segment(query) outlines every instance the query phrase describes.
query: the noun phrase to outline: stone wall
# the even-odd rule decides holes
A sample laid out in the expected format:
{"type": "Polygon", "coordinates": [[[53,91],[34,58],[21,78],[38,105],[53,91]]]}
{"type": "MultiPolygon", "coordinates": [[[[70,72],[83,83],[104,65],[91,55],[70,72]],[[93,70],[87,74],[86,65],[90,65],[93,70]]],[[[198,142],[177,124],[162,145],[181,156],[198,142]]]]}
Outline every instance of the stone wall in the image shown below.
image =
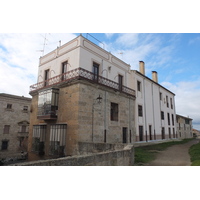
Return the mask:
{"type": "Polygon", "coordinates": [[[133,166],[134,164],[134,150],[133,145],[127,145],[121,150],[110,151],[98,153],[87,155],[82,155],[70,157],[66,157],[62,158],[45,160],[35,161],[23,163],[14,164],[11,166],[133,166]]]}
{"type": "Polygon", "coordinates": [[[11,159],[17,157],[13,155],[21,152],[22,151],[26,152],[27,150],[27,141],[29,129],[30,106],[31,102],[31,98],[24,97],[2,93],[0,95],[0,150],[0,159],[7,159],[7,158],[11,159]],[[7,149],[2,149],[2,145],[3,141],[7,141],[8,143],[7,149]],[[5,133],[4,130],[5,125],[9,126],[9,131],[5,133]],[[9,103],[11,106],[9,109],[7,106],[9,103]],[[24,126],[27,128],[23,129],[22,130],[22,126],[24,126]]]}

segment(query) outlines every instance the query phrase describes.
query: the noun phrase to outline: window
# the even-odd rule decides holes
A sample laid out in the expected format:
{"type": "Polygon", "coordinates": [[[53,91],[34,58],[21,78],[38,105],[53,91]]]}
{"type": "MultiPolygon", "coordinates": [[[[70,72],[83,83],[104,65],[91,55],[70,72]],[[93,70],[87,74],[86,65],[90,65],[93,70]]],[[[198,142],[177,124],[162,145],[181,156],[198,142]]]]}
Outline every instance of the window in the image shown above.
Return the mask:
{"type": "Polygon", "coordinates": [[[51,88],[53,89],[50,89],[43,91],[39,93],[38,104],[38,117],[41,118],[43,117],[41,116],[49,116],[51,118],[55,118],[57,117],[56,112],[57,109],[58,111],[58,100],[59,90],[57,89],[51,88]]]}
{"type": "Polygon", "coordinates": [[[173,138],[175,138],[175,129],[173,127],[173,138]]]}
{"type": "Polygon", "coordinates": [[[27,126],[26,125],[22,125],[21,128],[21,132],[25,133],[26,132],[26,128],[27,126]]]}
{"type": "Polygon", "coordinates": [[[122,140],[123,143],[127,143],[127,128],[125,127],[123,127],[122,132],[123,133],[122,140]]]}
{"type": "Polygon", "coordinates": [[[3,135],[4,134],[9,134],[10,129],[10,125],[4,125],[3,135]]]}
{"type": "Polygon", "coordinates": [[[141,105],[138,105],[138,116],[142,117],[143,116],[143,112],[142,107],[141,105]]]}
{"type": "Polygon", "coordinates": [[[165,139],[165,129],[166,128],[162,127],[162,139],[165,139]]]}
{"type": "Polygon", "coordinates": [[[110,118],[110,120],[113,121],[118,121],[118,104],[114,103],[111,103],[111,108],[110,115],[111,113],[110,118]]]}
{"type": "Polygon", "coordinates": [[[170,115],[171,114],[167,113],[168,119],[168,125],[170,125],[170,115]]]}
{"type": "Polygon", "coordinates": [[[33,151],[38,153],[40,155],[44,155],[45,144],[46,130],[46,125],[34,125],[33,128],[33,134],[32,145],[32,149],[33,151]]]}
{"type": "Polygon", "coordinates": [[[166,99],[167,107],[169,107],[168,96],[166,96],[166,99]]]}
{"type": "Polygon", "coordinates": [[[1,150],[7,150],[8,148],[8,140],[4,140],[2,141],[1,150]]]}
{"type": "Polygon", "coordinates": [[[174,127],[174,115],[172,113],[172,124],[174,127]]]}
{"type": "Polygon", "coordinates": [[[141,82],[139,81],[137,81],[137,90],[140,91],[141,91],[141,82]]]}
{"type": "Polygon", "coordinates": [[[47,70],[45,70],[45,81],[44,86],[48,86],[49,84],[48,85],[49,73],[49,69],[47,70]]]}
{"type": "Polygon", "coordinates": [[[185,119],[185,124],[190,124],[190,120],[189,119],[185,119]]]}
{"type": "Polygon", "coordinates": [[[118,75],[118,78],[119,90],[122,91],[123,83],[123,76],[122,75],[118,75]]]}
{"type": "Polygon", "coordinates": [[[62,64],[62,74],[63,74],[61,78],[62,82],[64,80],[66,80],[66,78],[67,78],[65,73],[67,72],[67,67],[68,61],[64,62],[62,64]]]}
{"type": "Polygon", "coordinates": [[[172,98],[170,98],[171,108],[172,109],[173,109],[173,105],[172,98]]]}
{"type": "Polygon", "coordinates": [[[12,104],[7,104],[7,109],[12,109],[12,104]]]}
{"type": "Polygon", "coordinates": [[[99,72],[99,64],[98,64],[94,62],[93,63],[93,80],[97,82],[98,82],[99,72]]]}
{"type": "Polygon", "coordinates": [[[65,141],[66,132],[67,125],[65,124],[57,124],[55,125],[51,125],[50,130],[50,149],[49,154],[52,155],[64,156],[65,141]]]}
{"type": "Polygon", "coordinates": [[[24,106],[23,109],[23,111],[28,111],[28,106],[24,106]]]}
{"type": "Polygon", "coordinates": [[[171,140],[171,128],[170,127],[168,129],[169,133],[169,137],[171,140]]]}
{"type": "Polygon", "coordinates": [[[149,137],[151,141],[152,139],[152,127],[153,126],[149,125],[149,137]]]}
{"type": "Polygon", "coordinates": [[[161,111],[161,120],[164,120],[164,113],[165,112],[161,111]]]}
{"type": "Polygon", "coordinates": [[[139,126],[139,141],[143,141],[143,126],[139,126]]]}
{"type": "Polygon", "coordinates": [[[160,91],[160,101],[162,101],[162,93],[160,91]]]}

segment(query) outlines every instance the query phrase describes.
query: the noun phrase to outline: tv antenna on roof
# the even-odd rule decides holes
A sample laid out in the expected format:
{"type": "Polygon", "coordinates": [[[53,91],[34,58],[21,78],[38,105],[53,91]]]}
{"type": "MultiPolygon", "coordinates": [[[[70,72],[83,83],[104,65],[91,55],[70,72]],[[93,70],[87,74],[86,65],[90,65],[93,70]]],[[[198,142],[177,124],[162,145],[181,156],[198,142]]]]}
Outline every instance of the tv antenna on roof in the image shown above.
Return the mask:
{"type": "Polygon", "coordinates": [[[121,59],[123,59],[123,52],[121,52],[117,54],[121,54],[121,59]]]}
{"type": "MultiPolygon", "coordinates": [[[[86,37],[88,40],[88,35],[103,45],[103,49],[105,49],[105,44],[90,34],[88,33],[87,32],[86,37]]],[[[100,46],[99,44],[98,46],[100,46]]]]}
{"type": "Polygon", "coordinates": [[[47,46],[46,41],[48,41],[47,38],[47,33],[45,33],[45,36],[42,35],[43,39],[44,38],[43,49],[41,50],[37,50],[43,53],[42,56],[44,55],[45,48],[46,44],[47,46]]]}

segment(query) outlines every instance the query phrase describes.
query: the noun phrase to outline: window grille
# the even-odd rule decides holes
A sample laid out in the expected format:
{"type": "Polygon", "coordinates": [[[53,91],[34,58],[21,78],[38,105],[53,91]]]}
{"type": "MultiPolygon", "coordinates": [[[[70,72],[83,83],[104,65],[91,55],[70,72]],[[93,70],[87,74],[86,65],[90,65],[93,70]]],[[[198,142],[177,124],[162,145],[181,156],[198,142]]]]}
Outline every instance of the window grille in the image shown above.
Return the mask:
{"type": "Polygon", "coordinates": [[[56,125],[51,125],[50,130],[50,150],[49,154],[52,155],[64,156],[64,150],[66,142],[66,131],[67,125],[65,124],[54,124],[56,125]]]}
{"type": "Polygon", "coordinates": [[[32,150],[38,153],[40,154],[38,155],[44,155],[45,142],[46,132],[46,125],[34,125],[33,128],[33,137],[32,150]]]}

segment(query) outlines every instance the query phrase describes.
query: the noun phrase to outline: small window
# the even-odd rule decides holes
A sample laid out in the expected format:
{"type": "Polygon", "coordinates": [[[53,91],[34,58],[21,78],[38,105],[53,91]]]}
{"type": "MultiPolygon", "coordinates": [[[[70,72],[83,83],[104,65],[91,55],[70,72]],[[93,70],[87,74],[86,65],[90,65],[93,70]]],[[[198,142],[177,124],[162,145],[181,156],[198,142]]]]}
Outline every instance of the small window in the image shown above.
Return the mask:
{"type": "Polygon", "coordinates": [[[3,134],[9,134],[10,129],[10,125],[5,125],[4,127],[3,134]]]}
{"type": "Polygon", "coordinates": [[[93,80],[97,82],[98,82],[99,74],[99,65],[100,64],[93,62],[93,80]]]}
{"type": "Polygon", "coordinates": [[[171,140],[171,128],[170,127],[168,129],[169,133],[169,137],[171,140]]]}
{"type": "Polygon", "coordinates": [[[172,113],[172,124],[174,127],[174,115],[172,113]]]}
{"type": "Polygon", "coordinates": [[[8,140],[3,140],[2,143],[1,150],[7,150],[8,148],[8,140]]]}
{"type": "Polygon", "coordinates": [[[171,108],[172,110],[173,108],[173,103],[172,98],[170,98],[171,108]]]}
{"type": "Polygon", "coordinates": [[[138,105],[138,116],[142,117],[143,115],[143,110],[141,105],[138,105]]]}
{"type": "Polygon", "coordinates": [[[123,88],[123,76],[122,75],[118,75],[118,79],[119,89],[121,92],[123,88]]]}
{"type": "Polygon", "coordinates": [[[47,70],[45,70],[44,75],[45,80],[44,81],[44,86],[48,86],[49,84],[49,79],[48,81],[49,77],[49,69],[47,70]]]}
{"type": "Polygon", "coordinates": [[[23,111],[28,111],[28,106],[24,106],[23,109],[23,111]]]}
{"type": "Polygon", "coordinates": [[[27,126],[26,125],[22,125],[21,128],[21,132],[25,133],[26,132],[26,128],[27,126]]]}
{"type": "Polygon", "coordinates": [[[139,81],[137,81],[137,90],[140,91],[141,91],[141,82],[139,81]]]}
{"type": "Polygon", "coordinates": [[[118,104],[114,103],[111,103],[111,108],[110,115],[111,113],[110,118],[110,120],[113,121],[118,121],[118,104]]]}
{"type": "Polygon", "coordinates": [[[62,81],[67,79],[67,76],[66,72],[67,74],[67,69],[68,61],[67,61],[63,63],[62,64],[62,75],[61,79],[62,81]]]}
{"type": "Polygon", "coordinates": [[[170,115],[171,114],[167,113],[168,119],[168,125],[170,125],[170,115]]]}
{"type": "Polygon", "coordinates": [[[164,120],[164,113],[165,112],[161,111],[161,120],[164,120]]]}
{"type": "Polygon", "coordinates": [[[167,107],[169,107],[168,96],[166,96],[166,99],[167,107]]]}
{"type": "Polygon", "coordinates": [[[160,91],[160,101],[162,101],[162,93],[160,91]]]}
{"type": "Polygon", "coordinates": [[[189,119],[185,119],[185,124],[190,124],[190,120],[189,119]]]}
{"type": "Polygon", "coordinates": [[[165,129],[166,128],[162,127],[162,139],[165,139],[165,129]]]}
{"type": "Polygon", "coordinates": [[[7,109],[12,109],[12,104],[7,104],[7,109]]]}

